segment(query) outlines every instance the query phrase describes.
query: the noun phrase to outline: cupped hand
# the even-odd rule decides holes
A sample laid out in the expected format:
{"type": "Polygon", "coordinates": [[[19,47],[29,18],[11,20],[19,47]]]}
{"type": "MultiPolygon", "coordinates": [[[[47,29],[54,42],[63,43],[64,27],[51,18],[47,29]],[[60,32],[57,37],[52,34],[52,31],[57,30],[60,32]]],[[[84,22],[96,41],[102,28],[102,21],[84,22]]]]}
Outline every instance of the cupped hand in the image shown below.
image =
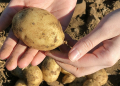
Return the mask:
{"type": "MultiPolygon", "coordinates": [[[[45,9],[53,14],[60,22],[63,28],[64,31],[69,22],[73,12],[77,0],[11,0],[7,7],[2,14],[0,18],[0,31],[1,31],[7,28],[11,23],[13,16],[19,11],[25,8],[30,7],[35,7],[45,9]]],[[[4,43],[0,51],[0,59],[4,60],[7,59],[6,63],[6,67],[8,70],[12,70],[16,68],[18,65],[21,68],[23,68],[27,66],[31,63],[33,65],[38,65],[45,57],[46,56],[43,51],[39,51],[35,49],[31,48],[27,46],[20,40],[15,37],[11,29],[9,33],[9,34],[4,43]]]]}
{"type": "Polygon", "coordinates": [[[77,77],[79,77],[93,73],[101,69],[113,66],[120,58],[120,9],[119,9],[112,12],[105,16],[93,31],[78,41],[72,48],[68,53],[60,52],[55,50],[48,52],[46,52],[46,54],[54,58],[59,65],[66,70],[72,73],[77,77]]]}

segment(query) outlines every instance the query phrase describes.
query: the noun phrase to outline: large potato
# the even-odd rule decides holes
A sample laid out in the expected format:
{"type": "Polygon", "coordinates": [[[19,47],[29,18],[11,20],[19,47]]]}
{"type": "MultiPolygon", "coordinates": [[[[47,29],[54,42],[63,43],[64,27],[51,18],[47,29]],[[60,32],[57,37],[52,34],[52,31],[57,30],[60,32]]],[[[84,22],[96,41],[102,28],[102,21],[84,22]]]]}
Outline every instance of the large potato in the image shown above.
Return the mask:
{"type": "Polygon", "coordinates": [[[43,74],[43,79],[47,82],[53,82],[57,80],[60,74],[61,68],[55,61],[55,60],[50,57],[47,56],[44,61],[43,61],[41,65],[41,69],[43,74]]]}
{"type": "Polygon", "coordinates": [[[12,24],[12,29],[15,36],[20,39],[28,46],[39,50],[46,51],[54,49],[62,44],[63,44],[64,40],[64,34],[60,23],[56,18],[56,17],[52,15],[52,14],[47,11],[43,9],[37,8],[35,8],[31,7],[33,8],[28,8],[24,9],[19,12],[13,17],[12,24]]]}

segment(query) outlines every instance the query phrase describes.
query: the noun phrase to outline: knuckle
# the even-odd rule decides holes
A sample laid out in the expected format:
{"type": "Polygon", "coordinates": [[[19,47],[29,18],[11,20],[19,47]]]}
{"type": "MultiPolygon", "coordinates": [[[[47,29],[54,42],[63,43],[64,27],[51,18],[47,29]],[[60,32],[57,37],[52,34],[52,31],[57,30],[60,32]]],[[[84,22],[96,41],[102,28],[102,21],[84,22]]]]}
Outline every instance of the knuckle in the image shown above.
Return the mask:
{"type": "Polygon", "coordinates": [[[87,39],[83,41],[82,42],[85,49],[90,48],[94,47],[93,46],[93,42],[89,39],[87,39]]]}
{"type": "Polygon", "coordinates": [[[114,65],[116,63],[115,60],[114,58],[113,60],[114,55],[109,51],[109,48],[108,50],[105,46],[104,48],[104,52],[103,50],[104,54],[102,52],[103,57],[105,61],[105,64],[110,67],[114,65]]]}

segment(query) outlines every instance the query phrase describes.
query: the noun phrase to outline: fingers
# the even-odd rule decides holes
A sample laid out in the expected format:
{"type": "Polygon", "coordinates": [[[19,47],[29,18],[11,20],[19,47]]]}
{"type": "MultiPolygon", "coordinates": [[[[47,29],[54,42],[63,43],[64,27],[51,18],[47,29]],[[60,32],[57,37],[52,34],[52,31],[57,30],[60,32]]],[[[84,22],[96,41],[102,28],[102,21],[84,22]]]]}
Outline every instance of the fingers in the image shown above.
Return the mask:
{"type": "Polygon", "coordinates": [[[10,30],[9,34],[0,51],[0,59],[4,60],[7,59],[6,63],[6,67],[8,70],[12,70],[16,68],[17,66],[17,65],[21,68],[23,68],[29,65],[31,62],[32,60],[32,64],[35,65],[39,64],[45,57],[45,54],[39,51],[39,52],[38,54],[38,50],[30,48],[27,49],[27,47],[23,42],[19,40],[19,43],[18,40],[14,35],[12,31],[10,30]]]}
{"type": "Polygon", "coordinates": [[[107,66],[110,67],[114,65],[120,58],[120,52],[119,54],[120,47],[119,42],[120,44],[120,36],[116,36],[118,37],[114,37],[113,39],[104,41],[103,44],[103,46],[102,46],[93,52],[100,60],[101,63],[102,61],[102,64],[107,66]]]}
{"type": "Polygon", "coordinates": [[[120,38],[119,34],[120,34],[118,27],[119,29],[119,22],[116,16],[120,15],[120,9],[113,12],[106,16],[92,32],[80,40],[75,45],[71,50],[68,55],[65,53],[57,51],[53,50],[55,51],[46,52],[47,55],[50,56],[55,59],[57,63],[65,69],[74,74],[76,75],[74,76],[80,76],[89,74],[97,71],[103,68],[110,67],[114,65],[120,58],[120,52],[119,54],[120,47],[119,42],[120,44],[120,38]],[[96,46],[99,44],[99,45],[97,48],[96,46]]]}
{"type": "Polygon", "coordinates": [[[18,66],[21,68],[25,68],[26,67],[32,62],[33,65],[37,65],[41,62],[42,62],[45,57],[45,54],[39,51],[38,53],[38,50],[32,48],[28,48],[27,50],[27,46],[21,41],[19,41],[17,45],[15,47],[13,51],[7,60],[6,64],[6,68],[9,70],[13,70],[14,69],[18,66]]]}
{"type": "Polygon", "coordinates": [[[12,21],[13,16],[20,10],[23,9],[24,4],[22,0],[11,0],[11,1],[3,12],[0,18],[0,31],[7,28],[11,23],[12,21]]]}
{"type": "Polygon", "coordinates": [[[86,54],[88,52],[97,45],[105,39],[101,36],[102,37],[98,39],[97,37],[98,37],[102,34],[100,32],[102,31],[97,30],[99,31],[95,31],[83,38],[76,43],[70,51],[68,55],[70,60],[74,62],[75,61],[76,61],[86,54]]]}
{"type": "Polygon", "coordinates": [[[73,62],[69,60],[67,53],[63,53],[59,51],[53,50],[54,51],[46,52],[46,56],[47,55],[53,58],[58,61],[68,64],[72,65],[76,67],[86,67],[99,66],[103,65],[104,64],[102,63],[106,61],[101,61],[103,62],[100,61],[104,59],[101,58],[100,60],[97,56],[96,58],[96,55],[92,54],[87,54],[77,61],[73,62]]]}
{"type": "Polygon", "coordinates": [[[77,77],[80,77],[91,74],[101,69],[106,68],[106,66],[101,66],[87,67],[80,67],[80,68],[67,64],[57,61],[56,61],[58,65],[60,65],[62,68],[71,73],[77,77]],[[71,69],[72,69],[72,70],[71,71],[71,69]]]}
{"type": "Polygon", "coordinates": [[[72,61],[77,61],[79,59],[92,49],[97,45],[103,41],[114,37],[120,34],[120,32],[118,28],[119,28],[119,24],[118,21],[119,23],[118,19],[120,19],[120,17],[115,17],[119,15],[120,15],[120,9],[117,10],[109,14],[105,17],[102,19],[102,20],[94,30],[89,34],[77,42],[70,51],[69,54],[69,59],[72,61]]]}
{"type": "Polygon", "coordinates": [[[50,56],[56,60],[64,63],[72,65],[76,67],[87,67],[100,66],[104,66],[109,67],[114,65],[120,58],[120,52],[119,54],[120,47],[119,42],[120,44],[120,36],[118,36],[114,38],[113,39],[104,41],[102,45],[93,51],[93,52],[85,54],[83,57],[78,60],[74,62],[70,61],[68,57],[67,53],[64,53],[57,51],[54,50],[49,52],[46,52],[47,55],[50,56]]]}
{"type": "Polygon", "coordinates": [[[13,51],[9,57],[6,62],[6,67],[8,70],[12,70],[16,68],[17,66],[18,58],[20,58],[25,51],[26,51],[27,47],[22,41],[19,41],[17,45],[15,47],[13,51]]]}
{"type": "Polygon", "coordinates": [[[28,66],[31,62],[35,56],[38,52],[38,50],[37,49],[29,48],[28,48],[24,54],[20,57],[18,61],[18,65],[20,68],[24,68],[28,66]]]}
{"type": "Polygon", "coordinates": [[[0,51],[0,59],[3,60],[7,59],[10,55],[14,48],[17,43],[18,39],[14,36],[13,32],[10,30],[9,34],[4,43],[0,51]]]}
{"type": "Polygon", "coordinates": [[[44,52],[39,51],[34,58],[31,63],[33,66],[37,65],[43,61],[46,56],[44,52]]]}
{"type": "Polygon", "coordinates": [[[9,57],[6,62],[6,67],[8,70],[12,70],[16,68],[18,66],[21,68],[25,68],[26,67],[32,62],[33,65],[37,65],[38,64],[45,58],[45,54],[44,54],[40,52],[38,54],[38,50],[31,48],[27,48],[27,46],[21,41],[19,41],[17,45],[15,47],[13,51],[9,57]],[[34,61],[39,60],[36,62],[34,61]],[[33,59],[33,63],[32,61],[33,59]]]}

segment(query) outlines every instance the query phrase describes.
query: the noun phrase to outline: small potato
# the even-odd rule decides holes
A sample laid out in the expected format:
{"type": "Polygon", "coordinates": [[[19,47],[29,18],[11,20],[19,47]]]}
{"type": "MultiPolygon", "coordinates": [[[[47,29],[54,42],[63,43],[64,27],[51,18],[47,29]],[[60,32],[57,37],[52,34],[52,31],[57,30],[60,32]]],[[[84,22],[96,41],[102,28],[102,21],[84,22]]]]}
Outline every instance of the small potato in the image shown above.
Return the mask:
{"type": "Polygon", "coordinates": [[[101,70],[100,70],[94,73],[87,76],[88,79],[92,79],[96,81],[101,85],[104,85],[107,81],[108,80],[108,76],[105,70],[103,69],[101,70]]]}
{"type": "Polygon", "coordinates": [[[48,86],[65,86],[63,84],[58,81],[53,81],[55,82],[47,82],[48,86]]]}
{"type": "Polygon", "coordinates": [[[61,73],[65,74],[63,78],[62,79],[62,83],[65,84],[70,83],[74,81],[76,77],[74,75],[67,71],[62,68],[61,69],[61,73]]]}
{"type": "Polygon", "coordinates": [[[85,81],[83,85],[84,86],[101,86],[97,81],[90,79],[89,79],[85,81]]]}
{"type": "Polygon", "coordinates": [[[62,27],[60,23],[56,18],[56,17],[47,11],[43,9],[32,7],[31,8],[27,8],[22,10],[16,14],[13,18],[12,23],[12,30],[15,36],[21,40],[28,46],[39,50],[44,51],[52,50],[56,48],[65,42],[64,41],[65,36],[63,32],[62,27]]]}
{"type": "Polygon", "coordinates": [[[84,84],[82,83],[86,81],[86,77],[78,77],[80,78],[76,78],[73,82],[68,85],[71,86],[82,86],[84,84]]]}
{"type": "Polygon", "coordinates": [[[43,77],[42,72],[38,66],[29,66],[23,70],[23,73],[25,77],[26,83],[27,81],[27,86],[39,86],[43,80],[43,77]]]}
{"type": "Polygon", "coordinates": [[[76,77],[74,75],[70,74],[66,74],[62,79],[62,83],[65,84],[70,83],[74,81],[76,77]]]}
{"type": "Polygon", "coordinates": [[[60,74],[61,68],[55,61],[55,60],[50,57],[47,56],[44,60],[41,65],[41,69],[43,74],[43,79],[47,82],[53,82],[57,80],[60,74]]]}
{"type": "Polygon", "coordinates": [[[25,82],[23,80],[19,79],[15,84],[14,86],[27,86],[25,82]]]}

